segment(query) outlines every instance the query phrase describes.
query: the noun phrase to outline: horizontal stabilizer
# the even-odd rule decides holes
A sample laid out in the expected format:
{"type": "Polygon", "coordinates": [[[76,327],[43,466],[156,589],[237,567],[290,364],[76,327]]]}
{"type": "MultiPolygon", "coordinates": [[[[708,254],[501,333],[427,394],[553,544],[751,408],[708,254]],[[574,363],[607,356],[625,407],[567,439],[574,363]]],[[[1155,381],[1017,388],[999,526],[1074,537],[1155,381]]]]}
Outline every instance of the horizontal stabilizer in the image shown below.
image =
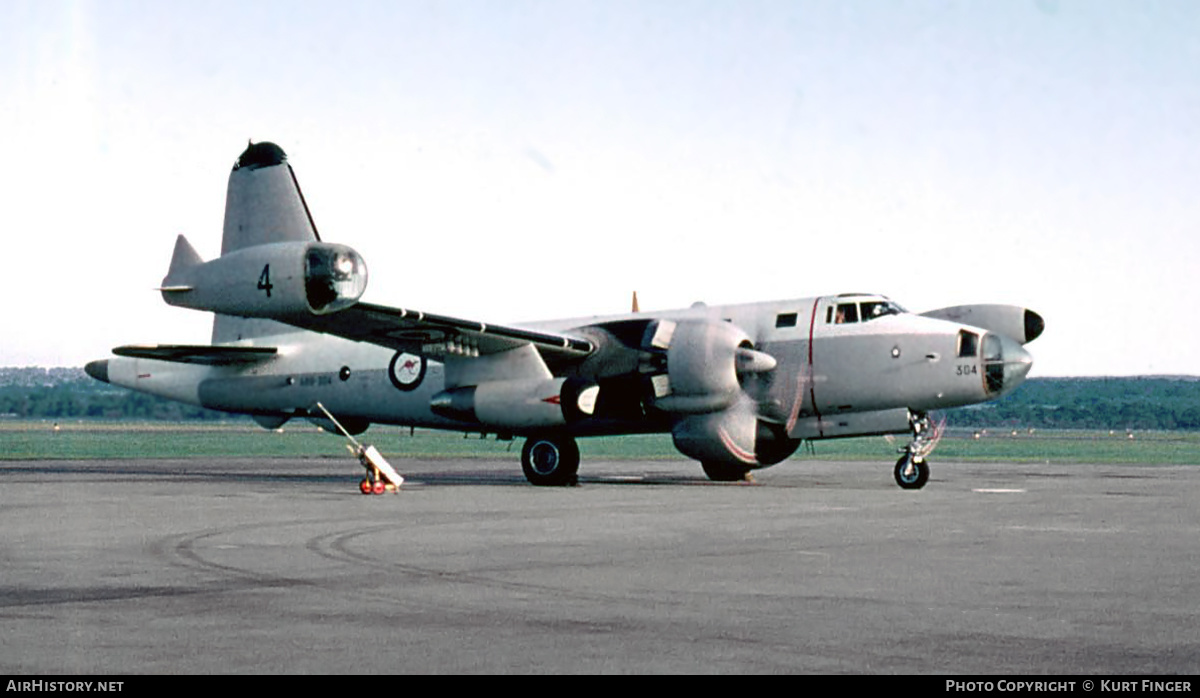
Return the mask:
{"type": "Polygon", "coordinates": [[[175,274],[179,270],[199,265],[204,261],[188,241],[184,235],[180,234],[177,238],[167,277],[168,279],[175,274]]]}
{"type": "Polygon", "coordinates": [[[179,363],[219,366],[246,364],[261,362],[274,357],[278,351],[276,347],[251,347],[196,345],[127,345],[113,349],[113,353],[119,356],[165,361],[179,363]]]}

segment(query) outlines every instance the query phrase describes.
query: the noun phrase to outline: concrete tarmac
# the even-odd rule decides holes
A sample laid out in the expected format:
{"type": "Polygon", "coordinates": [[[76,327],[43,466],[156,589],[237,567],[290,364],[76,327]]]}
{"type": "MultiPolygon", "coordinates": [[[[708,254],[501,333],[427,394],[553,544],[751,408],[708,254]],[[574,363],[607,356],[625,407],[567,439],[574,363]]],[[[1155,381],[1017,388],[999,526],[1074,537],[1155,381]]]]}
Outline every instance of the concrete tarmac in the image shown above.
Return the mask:
{"type": "Polygon", "coordinates": [[[358,465],[349,458],[0,462],[0,672],[28,675],[67,673],[762,673],[1077,674],[1108,678],[1121,673],[1200,673],[1200,467],[933,463],[933,478],[921,492],[897,489],[888,463],[836,463],[797,459],[758,473],[756,484],[712,484],[688,461],[584,462],[578,488],[535,488],[524,483],[515,454],[511,460],[393,461],[410,481],[399,495],[361,496],[358,465]]]}

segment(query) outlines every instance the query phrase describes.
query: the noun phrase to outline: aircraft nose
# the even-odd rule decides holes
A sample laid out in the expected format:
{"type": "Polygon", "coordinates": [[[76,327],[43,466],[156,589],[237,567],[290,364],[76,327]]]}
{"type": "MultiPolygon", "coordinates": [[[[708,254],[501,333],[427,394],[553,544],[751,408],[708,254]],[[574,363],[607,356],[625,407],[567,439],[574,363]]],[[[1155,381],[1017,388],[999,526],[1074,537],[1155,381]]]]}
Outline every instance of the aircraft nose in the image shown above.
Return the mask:
{"type": "Polygon", "coordinates": [[[1033,362],[1033,356],[1021,345],[1014,342],[1006,353],[1005,360],[1006,371],[1009,371],[1014,385],[1018,384],[1024,380],[1032,368],[1033,362]]]}
{"type": "Polygon", "coordinates": [[[1003,368],[1003,392],[1007,393],[1014,389],[1025,380],[1033,365],[1033,359],[1030,353],[1018,342],[1008,337],[1001,336],[1001,356],[1003,368]]]}
{"type": "Polygon", "coordinates": [[[85,372],[92,378],[102,382],[109,383],[108,374],[108,359],[103,360],[98,360],[87,363],[84,368],[85,372]]]}

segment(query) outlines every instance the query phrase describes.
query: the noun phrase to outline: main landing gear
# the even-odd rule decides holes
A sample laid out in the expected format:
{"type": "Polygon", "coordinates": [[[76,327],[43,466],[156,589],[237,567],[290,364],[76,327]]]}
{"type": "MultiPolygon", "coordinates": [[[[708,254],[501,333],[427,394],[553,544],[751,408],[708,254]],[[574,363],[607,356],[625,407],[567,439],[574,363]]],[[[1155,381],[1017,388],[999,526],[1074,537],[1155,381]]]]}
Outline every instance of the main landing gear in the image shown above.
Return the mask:
{"type": "Polygon", "coordinates": [[[523,472],[530,483],[539,486],[576,486],[578,481],[577,475],[580,459],[579,450],[574,438],[558,435],[528,437],[523,447],[521,459],[523,472]]]}
{"type": "Polygon", "coordinates": [[[916,413],[909,419],[913,434],[913,441],[900,449],[901,455],[894,468],[894,477],[897,484],[904,489],[920,489],[927,483],[930,471],[926,458],[936,447],[942,435],[944,422],[934,425],[926,413],[916,413]]]}

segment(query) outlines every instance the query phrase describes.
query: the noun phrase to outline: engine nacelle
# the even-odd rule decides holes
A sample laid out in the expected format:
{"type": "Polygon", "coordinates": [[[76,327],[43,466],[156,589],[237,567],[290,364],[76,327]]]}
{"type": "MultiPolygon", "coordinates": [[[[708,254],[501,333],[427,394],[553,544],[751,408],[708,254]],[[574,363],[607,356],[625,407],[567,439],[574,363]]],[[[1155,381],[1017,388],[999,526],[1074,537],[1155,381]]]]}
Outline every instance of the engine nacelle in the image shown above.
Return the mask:
{"type": "Polygon", "coordinates": [[[557,427],[589,416],[594,412],[599,387],[585,380],[574,378],[555,378],[518,381],[489,381],[478,385],[455,388],[438,393],[431,399],[431,411],[442,416],[504,430],[523,431],[557,427]]]}
{"type": "Polygon", "coordinates": [[[329,314],[349,307],[358,301],[366,287],[367,271],[361,256],[348,246],[316,242],[285,242],[260,245],[237,250],[204,263],[181,235],[168,274],[163,281],[162,294],[167,304],[236,316],[281,319],[298,316],[329,314]]]}
{"type": "Polygon", "coordinates": [[[756,444],[758,424],[752,400],[743,394],[729,407],[721,411],[689,416],[680,420],[673,426],[672,435],[674,446],[684,455],[704,463],[725,463],[753,467],[757,465],[756,444]]]}
{"type": "Polygon", "coordinates": [[[724,410],[735,402],[742,393],[739,374],[763,372],[773,369],[776,363],[773,357],[753,349],[753,343],[745,332],[728,322],[701,319],[674,321],[662,320],[652,329],[653,337],[648,343],[653,347],[666,346],[666,372],[651,377],[655,408],[678,414],[705,414],[724,410]]]}
{"type": "Polygon", "coordinates": [[[755,405],[752,399],[743,395],[730,407],[720,412],[688,416],[678,421],[672,428],[673,443],[680,452],[703,463],[734,465],[747,469],[756,469],[778,464],[793,455],[801,440],[789,438],[783,426],[761,421],[756,415],[755,405]]]}

